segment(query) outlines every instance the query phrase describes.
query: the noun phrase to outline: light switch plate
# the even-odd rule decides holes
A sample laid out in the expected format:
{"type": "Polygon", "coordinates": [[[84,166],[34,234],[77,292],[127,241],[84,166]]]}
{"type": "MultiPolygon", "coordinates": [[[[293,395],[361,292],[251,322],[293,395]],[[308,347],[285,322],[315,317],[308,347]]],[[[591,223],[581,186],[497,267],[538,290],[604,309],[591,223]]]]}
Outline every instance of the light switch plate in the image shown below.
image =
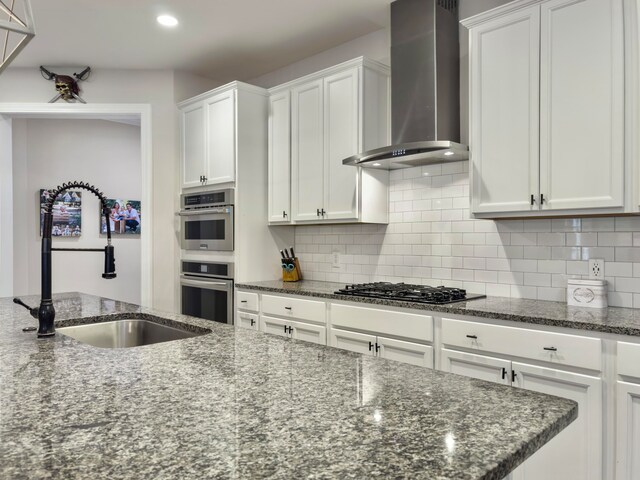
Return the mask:
{"type": "Polygon", "coordinates": [[[340,252],[336,251],[332,252],[332,268],[335,269],[340,269],[341,267],[341,258],[340,252]]]}

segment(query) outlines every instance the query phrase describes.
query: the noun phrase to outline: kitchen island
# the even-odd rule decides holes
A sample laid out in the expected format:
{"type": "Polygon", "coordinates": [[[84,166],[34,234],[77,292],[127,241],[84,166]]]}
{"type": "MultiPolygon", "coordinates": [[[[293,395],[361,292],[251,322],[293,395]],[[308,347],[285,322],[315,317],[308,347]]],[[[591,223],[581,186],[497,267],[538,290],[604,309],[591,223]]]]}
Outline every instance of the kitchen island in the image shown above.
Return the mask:
{"type": "MultiPolygon", "coordinates": [[[[9,298],[0,299],[0,316],[3,331],[0,337],[0,478],[116,479],[291,478],[356,478],[501,479],[573,421],[579,412],[574,401],[288,339],[78,293],[54,295],[58,327],[125,318],[143,318],[207,334],[187,339],[133,348],[103,349],[84,344],[59,333],[53,339],[37,339],[34,332],[21,331],[36,322],[9,298]]],[[[25,298],[26,303],[36,303],[36,298],[25,298]]]]}

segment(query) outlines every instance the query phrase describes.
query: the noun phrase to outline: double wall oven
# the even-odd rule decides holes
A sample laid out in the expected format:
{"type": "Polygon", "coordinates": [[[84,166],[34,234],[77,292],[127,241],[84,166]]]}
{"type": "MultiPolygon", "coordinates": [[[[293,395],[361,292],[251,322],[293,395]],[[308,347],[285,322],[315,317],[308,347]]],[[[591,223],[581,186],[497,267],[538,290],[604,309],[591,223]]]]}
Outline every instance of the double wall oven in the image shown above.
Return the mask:
{"type": "Polygon", "coordinates": [[[222,323],[233,324],[233,300],[234,294],[233,273],[234,263],[182,260],[181,265],[181,308],[182,314],[189,315],[222,323]]]}
{"type": "Polygon", "coordinates": [[[181,220],[181,246],[183,250],[216,251],[234,251],[234,189],[228,189],[215,191],[186,194],[181,195],[181,209],[179,213],[181,220]]]}

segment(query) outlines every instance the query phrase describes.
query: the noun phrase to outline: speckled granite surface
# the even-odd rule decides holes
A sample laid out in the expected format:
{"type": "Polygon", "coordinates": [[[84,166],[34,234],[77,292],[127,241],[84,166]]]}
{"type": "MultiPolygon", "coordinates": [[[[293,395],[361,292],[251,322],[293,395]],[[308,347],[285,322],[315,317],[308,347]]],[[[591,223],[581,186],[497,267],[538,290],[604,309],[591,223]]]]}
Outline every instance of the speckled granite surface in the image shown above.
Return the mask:
{"type": "Polygon", "coordinates": [[[640,336],[640,309],[613,307],[598,309],[579,307],[569,307],[565,303],[557,302],[499,297],[491,297],[446,305],[430,305],[407,302],[336,295],[335,291],[344,288],[344,284],[328,282],[308,281],[292,282],[272,281],[236,284],[236,288],[278,293],[291,294],[357,302],[378,305],[392,306],[437,312],[536,324],[595,331],[623,335],[640,336]]]}
{"type": "MultiPolygon", "coordinates": [[[[184,316],[166,314],[124,303],[78,294],[54,295],[58,326],[108,320],[115,317],[167,318],[171,324],[181,323],[191,329],[210,329],[212,333],[193,338],[129,349],[102,349],[85,345],[58,333],[53,339],[37,339],[34,333],[24,333],[21,328],[35,324],[26,311],[7,299],[0,299],[0,469],[1,479],[129,479],[324,478],[500,479],[574,419],[578,408],[572,401],[283,338],[184,316]]],[[[24,298],[35,305],[36,299],[24,298]]]]}

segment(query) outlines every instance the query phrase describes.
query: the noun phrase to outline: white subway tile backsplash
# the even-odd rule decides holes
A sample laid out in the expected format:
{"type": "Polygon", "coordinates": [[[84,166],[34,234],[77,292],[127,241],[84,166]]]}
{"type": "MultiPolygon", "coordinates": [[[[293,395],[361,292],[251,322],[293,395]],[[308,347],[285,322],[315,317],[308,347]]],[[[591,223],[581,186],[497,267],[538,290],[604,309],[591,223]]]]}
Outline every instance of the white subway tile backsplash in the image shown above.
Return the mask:
{"type": "Polygon", "coordinates": [[[342,282],[395,281],[460,287],[474,293],[565,302],[567,279],[573,277],[588,278],[588,258],[601,258],[605,260],[605,274],[609,284],[609,305],[640,308],[640,217],[617,217],[566,219],[479,220],[471,218],[469,210],[469,170],[468,161],[390,171],[390,225],[354,225],[296,226],[296,247],[307,279],[342,282]],[[341,266],[338,270],[332,267],[332,252],[342,253],[341,266]]]}

